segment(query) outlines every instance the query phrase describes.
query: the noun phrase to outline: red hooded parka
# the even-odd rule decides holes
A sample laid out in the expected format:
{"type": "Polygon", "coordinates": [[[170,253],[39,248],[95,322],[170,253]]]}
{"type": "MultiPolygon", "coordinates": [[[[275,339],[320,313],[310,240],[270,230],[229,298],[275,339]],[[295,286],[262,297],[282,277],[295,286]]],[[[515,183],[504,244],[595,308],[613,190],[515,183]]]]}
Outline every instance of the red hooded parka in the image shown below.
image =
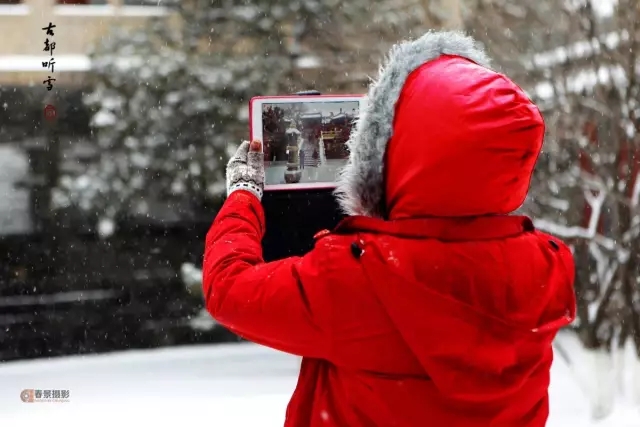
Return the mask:
{"type": "Polygon", "coordinates": [[[394,47],[385,68],[369,93],[369,100],[350,142],[351,156],[336,193],[341,204],[350,216],[332,232],[319,234],[314,249],[306,255],[265,264],[260,247],[266,224],[260,201],[249,192],[237,191],[229,196],[207,236],[203,273],[206,307],[216,320],[246,339],[303,357],[299,380],[287,410],[285,427],[544,427],[548,414],[548,391],[553,339],[558,330],[572,321],[575,311],[573,284],[574,268],[571,251],[560,240],[535,230],[530,218],[510,214],[523,204],[543,138],[544,126],[541,114],[518,86],[486,66],[486,57],[473,40],[457,33],[435,33],[394,47]]]}

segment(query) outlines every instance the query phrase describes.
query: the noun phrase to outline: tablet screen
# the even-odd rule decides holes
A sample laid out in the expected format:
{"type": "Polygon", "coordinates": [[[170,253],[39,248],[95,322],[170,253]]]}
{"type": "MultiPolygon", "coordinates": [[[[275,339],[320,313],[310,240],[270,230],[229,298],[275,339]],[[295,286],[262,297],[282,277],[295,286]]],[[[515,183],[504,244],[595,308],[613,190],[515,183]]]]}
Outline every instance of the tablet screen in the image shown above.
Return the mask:
{"type": "Polygon", "coordinates": [[[266,98],[261,105],[262,123],[261,129],[265,158],[265,186],[290,186],[311,188],[335,183],[339,173],[346,163],[349,156],[347,143],[360,111],[360,101],[355,99],[316,101],[301,100],[301,102],[270,102],[266,98]]]}

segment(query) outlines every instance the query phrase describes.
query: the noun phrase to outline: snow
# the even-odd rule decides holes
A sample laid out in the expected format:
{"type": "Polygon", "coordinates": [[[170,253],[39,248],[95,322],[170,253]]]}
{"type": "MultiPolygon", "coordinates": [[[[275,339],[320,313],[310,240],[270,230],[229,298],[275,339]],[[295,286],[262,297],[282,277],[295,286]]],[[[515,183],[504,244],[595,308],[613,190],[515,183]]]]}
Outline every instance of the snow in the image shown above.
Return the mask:
{"type": "Polygon", "coordinates": [[[613,408],[616,391],[616,379],[612,355],[604,349],[597,349],[595,350],[585,351],[586,358],[585,359],[587,366],[592,367],[591,372],[583,373],[584,377],[588,382],[587,388],[592,391],[590,396],[593,418],[600,419],[604,418],[612,412],[613,408]]]}
{"type": "Polygon", "coordinates": [[[612,16],[618,3],[618,0],[595,0],[590,3],[593,5],[595,11],[599,16],[604,18],[612,16]]]}
{"type": "MultiPolygon", "coordinates": [[[[42,63],[49,56],[25,55],[0,55],[0,72],[43,72],[42,63]]],[[[56,62],[55,66],[56,72],[87,72],[91,70],[92,66],[90,56],[81,54],[71,54],[67,55],[55,55],[56,62]]],[[[123,71],[127,71],[131,69],[137,68],[144,64],[144,58],[136,56],[129,57],[120,57],[113,59],[116,67],[123,71]]],[[[316,68],[320,66],[319,60],[316,57],[306,56],[298,59],[298,67],[302,69],[316,68]]],[[[122,9],[121,15],[129,15],[143,12],[136,12],[138,7],[131,6],[122,9]]],[[[140,6],[139,8],[147,9],[152,7],[146,6],[140,6]]],[[[3,14],[2,4],[0,6],[0,15],[3,14]]],[[[87,12],[84,16],[94,16],[87,12]]],[[[210,75],[212,70],[206,70],[210,75]]]]}
{"type": "Polygon", "coordinates": [[[182,281],[186,288],[192,292],[196,292],[201,289],[202,285],[202,270],[198,268],[192,263],[182,263],[180,270],[180,276],[182,281]]]}
{"type": "MultiPolygon", "coordinates": [[[[201,425],[205,423],[219,427],[244,427],[248,426],[279,427],[283,425],[286,406],[296,383],[300,359],[251,344],[195,346],[156,350],[134,351],[94,356],[77,356],[48,360],[11,362],[0,366],[0,411],[5,425],[58,425],[68,427],[85,427],[88,422],[95,427],[118,425],[153,425],[157,427],[180,425],[201,425]],[[22,403],[19,397],[21,391],[28,388],[70,390],[69,403],[22,403]]],[[[589,407],[565,362],[559,356],[553,364],[550,392],[551,415],[547,427],[631,427],[640,425],[640,414],[630,406],[619,405],[613,415],[597,424],[589,420],[589,407]]]]}
{"type": "Polygon", "coordinates": [[[113,219],[105,217],[106,218],[102,218],[98,221],[97,228],[98,234],[100,238],[105,239],[111,237],[115,231],[116,225],[113,219]]]}
{"type": "Polygon", "coordinates": [[[312,112],[308,113],[303,113],[299,115],[299,117],[301,120],[308,119],[314,119],[312,118],[321,119],[322,117],[322,113],[320,112],[312,112]]]}
{"type": "MultiPolygon", "coordinates": [[[[43,72],[42,63],[48,56],[44,55],[40,56],[32,55],[5,55],[0,57],[0,72],[43,72]]],[[[90,58],[86,55],[55,55],[55,72],[85,72],[91,70],[91,63],[90,58]]]]}
{"type": "Polygon", "coordinates": [[[108,16],[116,14],[116,9],[113,5],[105,4],[91,4],[89,5],[58,5],[54,7],[54,14],[61,16],[108,16]]]}
{"type": "Polygon", "coordinates": [[[30,232],[33,227],[30,212],[29,197],[29,193],[26,189],[18,187],[19,183],[28,177],[29,162],[26,154],[16,146],[5,144],[0,144],[0,235],[20,234],[30,232]]]}
{"type": "Polygon", "coordinates": [[[589,90],[599,84],[606,84],[611,83],[618,87],[625,87],[627,84],[627,77],[626,72],[622,66],[617,65],[615,66],[602,66],[595,69],[584,69],[571,73],[564,82],[562,80],[554,82],[547,81],[538,83],[534,89],[536,96],[543,100],[549,100],[553,98],[555,94],[555,89],[562,90],[567,93],[579,93],[584,90],[589,90]]]}
{"type": "Polygon", "coordinates": [[[636,357],[632,359],[631,366],[632,379],[631,384],[633,384],[632,389],[632,395],[633,401],[636,407],[640,407],[640,357],[636,357]]]}
{"type": "Polygon", "coordinates": [[[640,419],[640,406],[637,397],[638,379],[636,370],[640,364],[632,343],[628,342],[624,348],[614,345],[610,354],[600,349],[585,349],[576,334],[565,330],[560,332],[554,344],[556,354],[562,355],[566,366],[572,374],[572,378],[582,391],[588,403],[588,411],[594,419],[605,419],[608,424],[611,413],[614,418],[621,412],[636,412],[634,420],[640,419]]]}
{"type": "Polygon", "coordinates": [[[97,127],[105,127],[112,126],[116,125],[117,121],[117,117],[110,110],[103,109],[96,112],[93,116],[91,121],[92,126],[97,127]]]}
{"type": "Polygon", "coordinates": [[[61,292],[53,294],[31,295],[5,296],[0,296],[0,308],[5,307],[27,306],[40,305],[50,305],[73,302],[84,301],[91,301],[112,299],[117,296],[117,292],[113,290],[86,290],[84,291],[75,291],[61,292]]]}
{"type": "MultiPolygon", "coordinates": [[[[317,182],[321,187],[335,182],[340,171],[344,166],[347,160],[335,159],[331,159],[317,167],[308,166],[302,169],[302,177],[299,185],[307,186],[317,182]]],[[[286,184],[284,176],[287,169],[287,161],[272,161],[265,167],[265,183],[270,186],[281,185],[286,186],[283,188],[291,188],[292,184],[286,184]]]]}
{"type": "Polygon", "coordinates": [[[638,205],[640,201],[640,173],[638,173],[635,178],[634,181],[634,186],[631,195],[630,202],[631,206],[638,206],[638,205]]]}
{"type": "Polygon", "coordinates": [[[58,425],[67,427],[86,426],[89,420],[93,426],[112,426],[116,424],[165,426],[182,425],[199,425],[213,422],[217,427],[248,426],[282,426],[287,401],[295,385],[299,359],[252,345],[219,345],[148,351],[138,351],[102,356],[74,357],[57,360],[8,363],[0,367],[0,409],[4,425],[58,425]],[[26,388],[70,390],[70,402],[62,404],[25,404],[20,401],[19,393],[26,388]]]}
{"type": "Polygon", "coordinates": [[[296,60],[296,67],[300,69],[313,69],[321,67],[321,60],[317,56],[306,55],[301,57],[296,60]]]}
{"type": "MultiPolygon", "coordinates": [[[[7,55],[5,56],[0,56],[0,72],[43,72],[42,63],[49,56],[23,55],[7,55]]],[[[56,62],[55,67],[56,72],[89,72],[92,68],[91,58],[87,55],[77,54],[72,54],[68,55],[55,55],[56,62]]],[[[107,58],[113,61],[113,65],[120,70],[125,72],[140,67],[145,64],[145,58],[138,56],[123,56],[115,58],[107,58]]]]}
{"type": "Polygon", "coordinates": [[[118,14],[124,16],[140,17],[151,16],[163,16],[169,13],[169,9],[165,7],[148,5],[142,6],[130,6],[126,5],[128,6],[123,6],[118,10],[118,14]]]}
{"type": "Polygon", "coordinates": [[[15,16],[21,16],[30,14],[30,9],[28,5],[24,4],[0,4],[0,16],[8,16],[6,15],[15,16]]]}
{"type": "Polygon", "coordinates": [[[616,49],[620,42],[628,40],[629,35],[625,30],[618,32],[611,32],[604,34],[597,39],[589,40],[584,40],[565,46],[561,46],[547,51],[534,54],[529,65],[538,68],[545,68],[560,64],[570,59],[588,58],[593,55],[601,52],[603,46],[611,50],[616,49]]]}
{"type": "Polygon", "coordinates": [[[218,324],[211,316],[206,309],[201,309],[197,314],[189,319],[188,323],[191,328],[195,330],[204,331],[209,331],[215,328],[218,324]]]}
{"type": "Polygon", "coordinates": [[[116,7],[106,4],[92,4],[90,5],[59,5],[54,7],[54,11],[55,15],[64,16],[111,16],[115,15],[128,16],[137,16],[141,17],[150,16],[164,16],[169,12],[166,7],[151,5],[138,6],[124,5],[120,7],[116,7]]]}

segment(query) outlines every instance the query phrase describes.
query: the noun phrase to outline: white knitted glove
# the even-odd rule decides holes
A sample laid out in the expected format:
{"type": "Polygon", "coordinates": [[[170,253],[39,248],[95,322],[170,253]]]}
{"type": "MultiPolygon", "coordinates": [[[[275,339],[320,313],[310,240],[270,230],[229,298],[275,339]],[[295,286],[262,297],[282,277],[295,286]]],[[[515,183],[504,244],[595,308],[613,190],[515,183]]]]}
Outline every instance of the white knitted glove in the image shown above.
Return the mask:
{"type": "Polygon", "coordinates": [[[245,190],[251,192],[260,200],[263,194],[265,174],[264,167],[264,156],[261,141],[256,140],[250,143],[247,140],[242,143],[234,155],[229,161],[226,173],[227,197],[233,192],[239,190],[245,190]]]}

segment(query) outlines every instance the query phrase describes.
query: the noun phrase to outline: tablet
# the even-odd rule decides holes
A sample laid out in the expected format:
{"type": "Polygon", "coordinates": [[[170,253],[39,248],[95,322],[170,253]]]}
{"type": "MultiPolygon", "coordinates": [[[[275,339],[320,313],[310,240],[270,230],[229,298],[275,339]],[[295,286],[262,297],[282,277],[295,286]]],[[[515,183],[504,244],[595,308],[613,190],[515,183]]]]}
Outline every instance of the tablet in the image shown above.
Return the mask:
{"type": "Polygon", "coordinates": [[[365,95],[319,95],[295,96],[270,96],[254,97],[250,102],[250,128],[251,139],[263,140],[265,167],[265,191],[282,190],[298,190],[328,188],[335,188],[338,175],[347,162],[349,155],[347,142],[365,101],[365,95]]]}

